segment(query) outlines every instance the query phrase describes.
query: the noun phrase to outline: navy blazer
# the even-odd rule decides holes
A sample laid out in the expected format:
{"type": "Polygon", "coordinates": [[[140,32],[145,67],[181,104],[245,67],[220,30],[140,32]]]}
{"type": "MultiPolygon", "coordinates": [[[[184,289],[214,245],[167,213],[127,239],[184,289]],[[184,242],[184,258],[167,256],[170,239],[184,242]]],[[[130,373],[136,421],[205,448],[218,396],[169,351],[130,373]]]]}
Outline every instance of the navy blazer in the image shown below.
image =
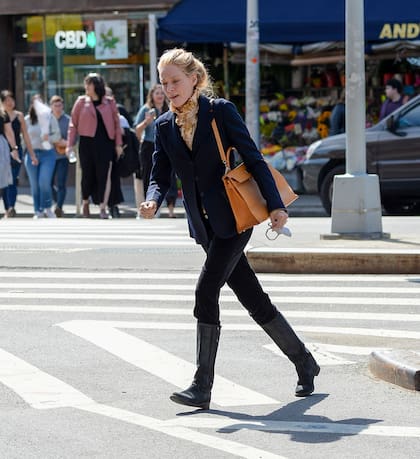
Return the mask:
{"type": "Polygon", "coordinates": [[[222,238],[233,237],[237,232],[234,217],[227,198],[222,178],[225,172],[225,167],[221,160],[210,122],[215,117],[225,151],[231,146],[236,148],[243,160],[248,171],[253,175],[267,203],[269,211],[285,207],[280,197],[271,174],[264,159],[251,138],[245,124],[235,106],[225,99],[215,99],[212,104],[206,96],[200,96],[198,101],[199,105],[197,125],[191,151],[187,146],[181,136],[180,130],[175,121],[175,114],[169,111],[160,116],[156,121],[155,149],[151,177],[146,199],[155,200],[160,207],[170,185],[171,168],[173,168],[182,184],[183,198],[191,235],[200,245],[207,246],[208,236],[203,220],[203,209],[208,217],[208,222],[216,235],[222,238]]]}

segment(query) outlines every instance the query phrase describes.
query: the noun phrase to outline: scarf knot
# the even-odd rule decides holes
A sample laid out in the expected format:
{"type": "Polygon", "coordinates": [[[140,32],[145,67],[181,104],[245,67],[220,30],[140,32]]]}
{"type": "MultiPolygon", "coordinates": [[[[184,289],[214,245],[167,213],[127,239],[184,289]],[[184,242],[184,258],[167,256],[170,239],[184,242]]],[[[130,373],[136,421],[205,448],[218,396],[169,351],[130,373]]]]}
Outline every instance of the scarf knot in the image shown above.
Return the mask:
{"type": "Polygon", "coordinates": [[[179,126],[180,130],[181,136],[190,150],[192,150],[192,145],[195,132],[197,124],[197,116],[199,107],[198,102],[199,93],[196,89],[190,98],[185,104],[178,108],[174,107],[171,103],[170,110],[174,112],[176,115],[175,123],[179,126]]]}

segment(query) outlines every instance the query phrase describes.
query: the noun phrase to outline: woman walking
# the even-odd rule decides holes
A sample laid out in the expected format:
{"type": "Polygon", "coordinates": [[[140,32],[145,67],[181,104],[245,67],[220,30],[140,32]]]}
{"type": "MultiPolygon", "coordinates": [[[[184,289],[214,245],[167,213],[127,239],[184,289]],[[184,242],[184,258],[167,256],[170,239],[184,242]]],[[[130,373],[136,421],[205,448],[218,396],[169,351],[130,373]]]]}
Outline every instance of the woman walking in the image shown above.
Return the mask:
{"type": "Polygon", "coordinates": [[[155,84],[148,92],[145,105],[140,108],[134,123],[137,137],[141,143],[140,152],[140,162],[142,169],[142,176],[144,195],[145,197],[148,188],[152,166],[152,156],[154,149],[155,119],[163,113],[167,111],[168,107],[162,87],[160,84],[155,84]]]}
{"type": "Polygon", "coordinates": [[[197,369],[190,387],[183,391],[172,393],[171,400],[180,404],[209,409],[214,375],[214,367],[220,333],[219,300],[220,288],[227,283],[251,316],[295,365],[298,377],[295,396],[309,396],[314,390],[314,378],[320,371],[318,364],[283,316],[271,302],[269,297],[263,290],[243,251],[252,234],[252,229],[238,234],[232,212],[222,182],[225,167],[221,160],[211,126],[212,118],[216,120],[225,150],[231,146],[238,150],[248,170],[256,180],[267,203],[273,229],[281,229],[287,221],[288,215],[266,163],[252,140],[244,123],[234,105],[223,99],[210,100],[207,96],[210,89],[209,77],[203,64],[190,53],[180,49],[174,49],[164,53],[159,60],[158,71],[164,91],[170,102],[170,110],[156,121],[156,134],[151,179],[145,202],[141,204],[140,211],[143,217],[152,219],[161,204],[170,185],[170,176],[172,167],[181,181],[191,236],[202,246],[206,253],[206,259],[196,286],[194,315],[197,320],[197,369]]]}
{"type": "Polygon", "coordinates": [[[45,110],[41,119],[35,107],[42,103],[43,108],[48,108],[42,102],[40,95],[35,95],[32,99],[28,115],[24,116],[30,140],[35,156],[30,153],[25,155],[25,165],[30,183],[34,209],[34,219],[45,218],[57,218],[51,208],[52,204],[52,194],[51,183],[55,165],[55,151],[52,145],[59,141],[61,137],[59,126],[55,117],[45,110]]]}
{"type": "MultiPolygon", "coordinates": [[[[21,139],[21,134],[27,149],[32,159],[36,158],[30,141],[25,122],[23,113],[16,110],[14,94],[8,90],[3,90],[0,94],[0,100],[4,110],[8,116],[13,130],[16,143],[19,161],[12,159],[11,166],[12,178],[12,182],[4,191],[3,198],[4,206],[6,210],[4,217],[7,218],[12,218],[16,216],[15,206],[17,197],[17,189],[23,154],[21,139]]],[[[10,148],[15,145],[10,144],[10,148]]]]}
{"type": "MultiPolygon", "coordinates": [[[[20,163],[20,160],[16,143],[10,120],[8,115],[0,104],[0,199],[3,194],[12,181],[11,158],[20,163]],[[11,145],[12,150],[9,149],[11,145]]],[[[7,214],[7,210],[5,206],[5,211],[7,214]]]]}
{"type": "Polygon", "coordinates": [[[100,219],[109,219],[106,209],[111,189],[111,175],[113,158],[116,154],[118,159],[122,152],[122,135],[117,107],[114,99],[105,95],[105,82],[101,75],[95,73],[91,73],[86,76],[84,81],[85,89],[85,95],[79,97],[73,106],[69,128],[67,154],[74,147],[78,135],[80,139],[79,146],[79,155],[82,172],[81,184],[83,204],[83,217],[90,217],[89,198],[100,207],[100,219]]]}

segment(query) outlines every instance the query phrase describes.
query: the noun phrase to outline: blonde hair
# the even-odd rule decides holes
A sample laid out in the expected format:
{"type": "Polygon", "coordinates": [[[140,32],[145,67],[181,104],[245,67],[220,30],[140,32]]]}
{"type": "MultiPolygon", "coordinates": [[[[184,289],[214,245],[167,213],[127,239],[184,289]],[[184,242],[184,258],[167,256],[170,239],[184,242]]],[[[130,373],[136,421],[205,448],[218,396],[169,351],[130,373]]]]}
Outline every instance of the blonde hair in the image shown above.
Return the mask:
{"type": "Polygon", "coordinates": [[[165,65],[174,65],[180,68],[186,75],[190,76],[196,73],[197,79],[196,89],[201,93],[212,97],[214,93],[211,79],[203,63],[192,54],[192,53],[180,48],[174,48],[164,52],[160,58],[157,67],[160,74],[162,69],[165,65]]]}

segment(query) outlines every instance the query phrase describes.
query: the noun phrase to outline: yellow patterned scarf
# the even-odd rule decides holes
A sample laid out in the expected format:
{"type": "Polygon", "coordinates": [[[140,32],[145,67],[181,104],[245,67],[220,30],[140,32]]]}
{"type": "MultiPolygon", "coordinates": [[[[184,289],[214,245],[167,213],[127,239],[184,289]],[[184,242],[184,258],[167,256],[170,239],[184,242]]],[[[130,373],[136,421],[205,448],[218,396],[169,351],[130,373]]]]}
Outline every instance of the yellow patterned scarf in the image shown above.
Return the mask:
{"type": "Polygon", "coordinates": [[[178,108],[174,107],[171,103],[170,110],[176,114],[176,118],[175,122],[180,128],[181,135],[186,144],[191,151],[192,149],[192,145],[195,132],[197,124],[197,116],[199,107],[198,104],[199,91],[195,90],[190,98],[182,107],[178,108]]]}

